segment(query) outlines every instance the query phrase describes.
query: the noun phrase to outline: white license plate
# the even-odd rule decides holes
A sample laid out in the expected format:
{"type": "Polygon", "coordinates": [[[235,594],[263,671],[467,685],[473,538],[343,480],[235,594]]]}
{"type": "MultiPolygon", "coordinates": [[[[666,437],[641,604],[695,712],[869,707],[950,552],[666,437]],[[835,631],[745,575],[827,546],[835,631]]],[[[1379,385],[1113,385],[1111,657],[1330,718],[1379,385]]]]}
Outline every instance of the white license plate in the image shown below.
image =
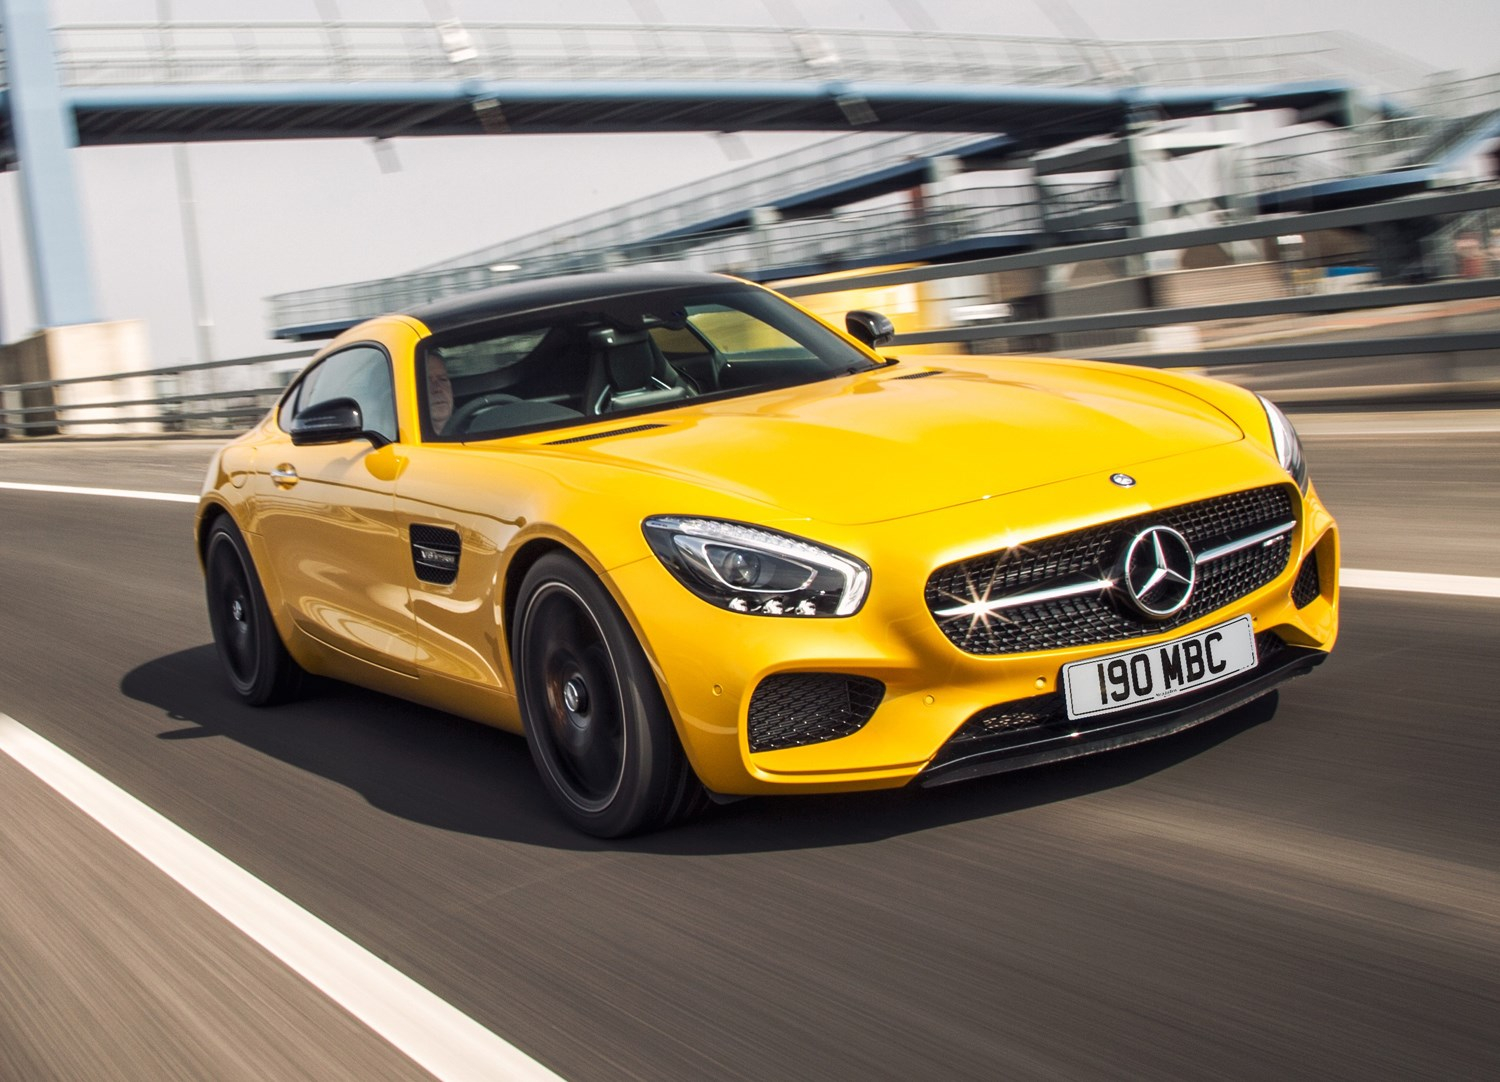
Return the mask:
{"type": "Polygon", "coordinates": [[[1189,636],[1156,645],[1065,665],[1062,672],[1068,718],[1075,719],[1124,709],[1186,693],[1254,668],[1258,663],[1251,617],[1243,617],[1189,636]]]}

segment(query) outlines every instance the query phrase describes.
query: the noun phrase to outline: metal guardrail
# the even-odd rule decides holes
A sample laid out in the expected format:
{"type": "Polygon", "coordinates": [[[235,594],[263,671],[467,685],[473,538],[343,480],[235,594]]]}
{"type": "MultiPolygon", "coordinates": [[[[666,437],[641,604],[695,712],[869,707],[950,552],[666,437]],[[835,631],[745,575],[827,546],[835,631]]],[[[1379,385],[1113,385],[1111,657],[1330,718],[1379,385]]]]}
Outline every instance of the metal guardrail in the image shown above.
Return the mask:
{"type": "MultiPolygon", "coordinates": [[[[280,395],[285,385],[190,394],[164,394],[156,398],[33,407],[0,406],[0,440],[15,435],[55,436],[63,427],[76,437],[83,426],[115,429],[125,425],[155,424],[163,435],[230,435],[244,430],[264,415],[280,395]],[[91,419],[59,417],[62,413],[102,409],[113,411],[112,417],[91,419]],[[153,407],[145,412],[120,414],[126,407],[153,407]]],[[[1378,362],[1387,357],[1485,353],[1500,356],[1500,331],[1232,347],[1188,352],[1149,353],[1111,359],[1145,367],[1208,369],[1233,366],[1310,363],[1343,360],[1378,362]]],[[[1163,310],[1150,313],[1126,313],[1117,326],[1144,326],[1167,322],[1184,323],[1222,317],[1225,309],[1254,309],[1264,313],[1289,304],[1285,301],[1163,310]]],[[[22,390],[48,391],[71,384],[180,375],[184,369],[163,369],[150,372],[0,386],[0,404],[22,390]]],[[[898,336],[892,346],[995,339],[994,328],[973,327],[898,336]]],[[[1042,330],[1083,329],[1085,320],[1107,320],[1117,317],[1104,316],[1009,325],[1014,334],[1033,334],[1042,330]]],[[[199,369],[223,369],[299,355],[279,355],[275,358],[252,358],[194,366],[199,369]]],[[[1336,311],[1368,306],[1356,294],[1338,298],[1336,311]]],[[[1491,280],[1475,295],[1500,296],[1500,281],[1491,280]]],[[[1437,298],[1444,287],[1434,287],[1428,296],[1437,298]]],[[[1462,293],[1451,284],[1447,288],[1455,298],[1462,293]]]]}
{"type": "Polygon", "coordinates": [[[1443,334],[1369,339],[1235,347],[1201,351],[1155,353],[1115,359],[1149,368],[1207,368],[1269,364],[1314,363],[1341,360],[1377,360],[1393,357],[1479,353],[1495,353],[1500,350],[1500,332],[1443,334]]]}
{"type": "MultiPolygon", "coordinates": [[[[307,353],[285,354],[112,375],[0,386],[0,436],[68,434],[144,423],[156,426],[164,433],[227,434],[244,429],[270,409],[286,382],[264,378],[268,366],[283,365],[306,360],[307,353]],[[27,392],[53,394],[61,388],[148,377],[175,382],[192,373],[211,373],[228,370],[239,372],[241,386],[199,392],[165,387],[157,397],[25,405],[15,401],[27,392]],[[80,417],[86,411],[108,411],[108,416],[80,417]]],[[[990,351],[1002,340],[1102,330],[1205,324],[1213,321],[1375,310],[1500,297],[1500,277],[1382,288],[1339,293],[1034,320],[980,323],[898,335],[892,346],[983,343],[990,351]]],[[[1213,368],[1245,365],[1380,359],[1404,355],[1459,355],[1480,352],[1500,357],[1500,330],[1224,347],[1180,352],[1153,352],[1111,356],[1111,360],[1157,368],[1213,368]]],[[[784,290],[803,296],[845,290],[857,282],[844,279],[802,285],[784,290]]],[[[882,285],[933,279],[934,267],[880,274],[882,285]]],[[[973,274],[973,263],[949,265],[946,277],[964,277],[973,274]]]]}
{"type": "Polygon", "coordinates": [[[162,434],[223,434],[242,431],[267,411],[311,352],[299,351],[104,375],[0,385],[0,437],[75,434],[85,428],[93,431],[145,426],[162,434]],[[94,397],[79,401],[62,401],[58,391],[141,380],[153,381],[159,393],[148,397],[94,397]],[[204,390],[203,384],[220,384],[204,390]]]}
{"type": "MultiPolygon", "coordinates": [[[[1209,323],[1220,320],[1247,320],[1283,316],[1347,312],[1500,297],[1500,276],[1480,279],[1407,286],[1379,287],[1343,292],[1286,297],[1253,301],[1111,312],[1104,314],[979,324],[899,335],[896,345],[916,345],[962,343],[1086,332],[1209,323]]],[[[1215,357],[1223,350],[1211,349],[1193,353],[1215,357]]]]}

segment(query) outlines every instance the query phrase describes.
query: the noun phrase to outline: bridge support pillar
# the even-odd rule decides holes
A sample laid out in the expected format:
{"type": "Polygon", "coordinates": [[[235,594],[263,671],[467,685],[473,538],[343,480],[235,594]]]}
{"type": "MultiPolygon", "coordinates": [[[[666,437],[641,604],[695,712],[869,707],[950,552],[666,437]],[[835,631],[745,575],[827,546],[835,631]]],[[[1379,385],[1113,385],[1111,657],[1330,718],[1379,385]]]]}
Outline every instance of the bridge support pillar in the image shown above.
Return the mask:
{"type": "Polygon", "coordinates": [[[0,16],[3,20],[5,58],[24,212],[38,324],[45,327],[91,323],[97,320],[80,202],[69,153],[78,143],[75,121],[63,96],[52,40],[47,0],[0,0],[0,16]]]}

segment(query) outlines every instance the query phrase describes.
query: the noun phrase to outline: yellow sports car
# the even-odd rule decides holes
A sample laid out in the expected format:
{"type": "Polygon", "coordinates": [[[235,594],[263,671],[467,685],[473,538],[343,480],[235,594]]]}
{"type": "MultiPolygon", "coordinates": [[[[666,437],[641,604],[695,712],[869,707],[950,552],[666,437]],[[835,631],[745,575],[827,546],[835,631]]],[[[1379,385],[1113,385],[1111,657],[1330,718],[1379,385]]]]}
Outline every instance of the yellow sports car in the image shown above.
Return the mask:
{"type": "Polygon", "coordinates": [[[342,334],[317,355],[266,418],[215,456],[195,521],[214,636],[232,688],[249,703],[268,704],[293,694],[304,671],[335,677],[524,734],[546,789],[574,825],[602,837],[658,828],[722,796],[936,784],[1085,754],[1178,731],[1244,704],[1323,660],[1337,633],[1338,530],[1309,483],[1298,437],[1279,409],[1243,389],[1186,375],[1050,358],[882,357],[891,324],[875,312],[852,312],[839,332],[770,290],[722,276],[632,271],[511,285],[368,321],[342,334]]]}

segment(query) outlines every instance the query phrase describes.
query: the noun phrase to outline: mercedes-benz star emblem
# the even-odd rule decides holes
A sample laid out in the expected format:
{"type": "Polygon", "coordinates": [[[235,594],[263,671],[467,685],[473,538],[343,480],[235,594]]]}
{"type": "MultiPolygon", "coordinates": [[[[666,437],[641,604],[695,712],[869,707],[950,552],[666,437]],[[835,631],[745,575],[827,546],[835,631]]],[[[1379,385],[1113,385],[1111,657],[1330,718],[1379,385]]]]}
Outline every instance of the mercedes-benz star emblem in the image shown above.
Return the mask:
{"type": "Polygon", "coordinates": [[[1181,611],[1188,604],[1195,582],[1196,561],[1188,542],[1179,532],[1167,526],[1153,526],[1138,533],[1131,541],[1125,552],[1122,577],[1130,598],[1141,613],[1152,619],[1164,619],[1181,611]]]}

